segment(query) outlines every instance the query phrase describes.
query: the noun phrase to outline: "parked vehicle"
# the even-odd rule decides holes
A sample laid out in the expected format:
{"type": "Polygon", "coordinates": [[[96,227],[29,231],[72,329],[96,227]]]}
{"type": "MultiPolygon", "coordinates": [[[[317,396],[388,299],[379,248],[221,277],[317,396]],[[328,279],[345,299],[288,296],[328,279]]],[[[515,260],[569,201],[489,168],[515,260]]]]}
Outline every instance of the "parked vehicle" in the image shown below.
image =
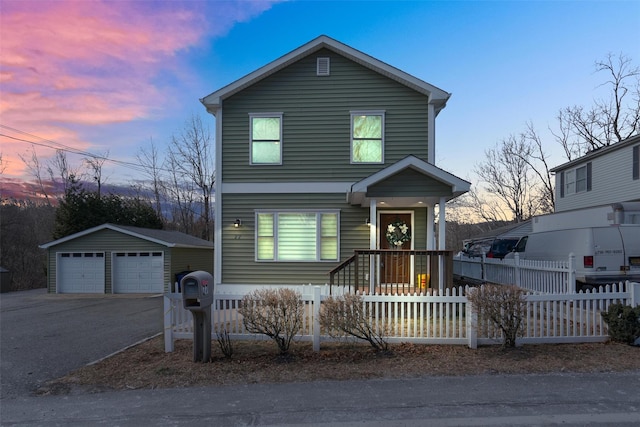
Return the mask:
{"type": "Polygon", "coordinates": [[[491,240],[483,240],[481,241],[475,241],[471,242],[467,245],[463,251],[464,254],[469,257],[480,257],[487,254],[491,247],[491,240]]]}
{"type": "Polygon", "coordinates": [[[506,255],[510,253],[519,240],[516,238],[506,238],[504,239],[495,239],[492,243],[490,249],[487,251],[486,256],[488,258],[492,258],[503,259],[506,255]]]}
{"type": "Polygon", "coordinates": [[[532,233],[521,238],[515,246],[512,253],[508,254],[505,258],[513,258],[515,253],[519,253],[520,259],[563,261],[568,259],[570,253],[574,254],[576,261],[576,275],[577,289],[591,288],[596,285],[608,284],[625,280],[640,281],[640,225],[619,224],[610,226],[598,227],[588,227],[540,232],[532,233]]]}

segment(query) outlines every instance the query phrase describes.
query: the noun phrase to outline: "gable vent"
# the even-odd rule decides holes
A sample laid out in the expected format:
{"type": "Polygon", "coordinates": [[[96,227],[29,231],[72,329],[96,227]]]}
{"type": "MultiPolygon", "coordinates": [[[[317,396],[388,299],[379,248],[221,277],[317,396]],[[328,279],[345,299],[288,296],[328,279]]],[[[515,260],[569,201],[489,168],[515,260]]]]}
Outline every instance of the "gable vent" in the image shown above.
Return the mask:
{"type": "Polygon", "coordinates": [[[317,76],[329,76],[330,74],[330,58],[328,57],[318,57],[317,60],[317,76]]]}

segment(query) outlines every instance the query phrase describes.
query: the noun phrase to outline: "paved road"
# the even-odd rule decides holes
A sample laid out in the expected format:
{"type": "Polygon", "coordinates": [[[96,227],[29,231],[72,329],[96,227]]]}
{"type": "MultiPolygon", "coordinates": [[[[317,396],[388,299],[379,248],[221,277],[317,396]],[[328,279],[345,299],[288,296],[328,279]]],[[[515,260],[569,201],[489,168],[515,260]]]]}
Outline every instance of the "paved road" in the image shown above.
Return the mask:
{"type": "Polygon", "coordinates": [[[427,377],[404,380],[378,380],[208,387],[200,388],[132,391],[21,398],[7,401],[2,411],[2,424],[38,426],[55,425],[75,426],[94,425],[142,426],[181,425],[234,426],[366,426],[377,427],[400,426],[517,426],[549,425],[578,426],[594,425],[605,426],[640,426],[640,371],[624,374],[577,374],[441,377],[427,377]]]}
{"type": "Polygon", "coordinates": [[[162,298],[158,296],[136,295],[101,295],[95,296],[46,294],[44,289],[0,294],[0,379],[2,406],[5,400],[30,395],[46,381],[62,376],[73,370],[162,331],[162,298]]]}

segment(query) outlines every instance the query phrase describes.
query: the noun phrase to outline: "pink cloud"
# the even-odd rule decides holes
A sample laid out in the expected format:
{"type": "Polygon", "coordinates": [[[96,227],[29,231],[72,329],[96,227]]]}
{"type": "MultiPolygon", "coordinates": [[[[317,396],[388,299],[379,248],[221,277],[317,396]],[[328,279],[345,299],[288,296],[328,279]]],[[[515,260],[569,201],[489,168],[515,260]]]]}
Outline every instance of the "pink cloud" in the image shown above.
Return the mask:
{"type": "MultiPolygon", "coordinates": [[[[207,38],[223,35],[237,22],[247,20],[270,7],[270,2],[231,2],[209,3],[202,2],[74,1],[14,1],[0,0],[2,4],[0,45],[1,57],[0,80],[2,84],[0,102],[0,123],[49,139],[62,136],[64,145],[85,149],[91,145],[77,130],[70,130],[68,125],[106,125],[148,118],[170,103],[172,94],[154,86],[153,77],[167,72],[182,76],[193,72],[180,63],[180,55],[197,46],[207,38]]],[[[11,165],[4,171],[4,176],[20,174],[24,168],[15,155],[30,148],[23,142],[2,138],[3,163],[11,165]]],[[[0,133],[7,134],[7,130],[0,128],[0,133]]]]}

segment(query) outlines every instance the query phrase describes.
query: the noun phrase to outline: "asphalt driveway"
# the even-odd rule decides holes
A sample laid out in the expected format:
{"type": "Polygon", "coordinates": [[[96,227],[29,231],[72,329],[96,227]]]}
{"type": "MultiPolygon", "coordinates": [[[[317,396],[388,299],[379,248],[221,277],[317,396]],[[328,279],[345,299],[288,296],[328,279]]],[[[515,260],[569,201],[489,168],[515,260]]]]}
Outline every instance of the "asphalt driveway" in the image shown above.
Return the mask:
{"type": "Polygon", "coordinates": [[[77,368],[104,357],[142,340],[162,332],[162,297],[158,295],[93,295],[47,294],[45,289],[0,294],[0,399],[21,397],[32,394],[46,381],[62,376],[77,368]]]}

